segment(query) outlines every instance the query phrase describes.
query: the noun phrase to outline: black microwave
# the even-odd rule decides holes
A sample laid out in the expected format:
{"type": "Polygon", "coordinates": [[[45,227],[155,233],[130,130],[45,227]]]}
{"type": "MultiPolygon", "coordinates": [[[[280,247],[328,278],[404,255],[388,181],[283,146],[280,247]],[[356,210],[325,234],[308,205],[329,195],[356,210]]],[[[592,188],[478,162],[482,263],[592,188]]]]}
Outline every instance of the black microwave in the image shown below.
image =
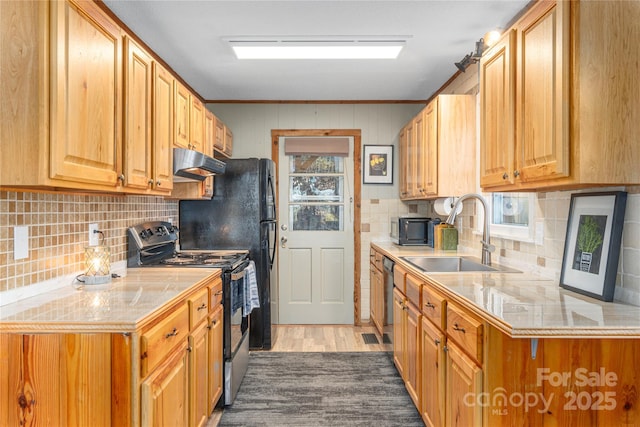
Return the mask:
{"type": "Polygon", "coordinates": [[[390,225],[390,237],[392,242],[401,245],[425,245],[433,247],[434,226],[442,221],[438,218],[434,219],[423,217],[392,217],[390,225]]]}

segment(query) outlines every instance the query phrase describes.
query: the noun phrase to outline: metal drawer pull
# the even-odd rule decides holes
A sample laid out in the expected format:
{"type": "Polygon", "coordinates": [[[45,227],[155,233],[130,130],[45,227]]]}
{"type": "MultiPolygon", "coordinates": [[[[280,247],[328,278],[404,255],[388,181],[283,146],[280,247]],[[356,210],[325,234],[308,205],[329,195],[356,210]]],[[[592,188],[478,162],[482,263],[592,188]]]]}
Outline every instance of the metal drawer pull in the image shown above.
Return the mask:
{"type": "Polygon", "coordinates": [[[177,336],[178,335],[178,331],[177,328],[174,327],[172,331],[171,332],[166,334],[165,337],[165,338],[169,338],[173,336],[177,336]]]}
{"type": "Polygon", "coordinates": [[[218,291],[213,295],[217,296],[222,295],[223,291],[221,290],[218,291]]]}
{"type": "Polygon", "coordinates": [[[435,307],[435,305],[429,302],[427,302],[426,304],[425,302],[425,306],[428,308],[430,308],[434,309],[435,307]]]}
{"type": "Polygon", "coordinates": [[[439,339],[435,339],[434,342],[436,346],[439,345],[441,341],[439,339]]]}
{"type": "Polygon", "coordinates": [[[198,308],[197,306],[197,311],[199,311],[207,308],[206,303],[203,302],[198,308]]]}
{"type": "Polygon", "coordinates": [[[454,325],[453,330],[463,332],[461,333],[465,333],[466,332],[464,328],[460,327],[459,327],[457,323],[454,323],[454,325]]]}

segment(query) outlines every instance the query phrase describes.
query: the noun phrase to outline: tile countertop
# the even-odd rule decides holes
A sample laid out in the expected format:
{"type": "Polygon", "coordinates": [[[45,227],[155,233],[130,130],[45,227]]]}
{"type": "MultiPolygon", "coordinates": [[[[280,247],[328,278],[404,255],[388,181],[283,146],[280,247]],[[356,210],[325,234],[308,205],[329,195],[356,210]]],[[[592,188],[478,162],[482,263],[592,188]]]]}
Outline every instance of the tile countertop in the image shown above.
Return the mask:
{"type": "Polygon", "coordinates": [[[150,268],[127,269],[127,276],[115,279],[109,284],[80,287],[69,286],[45,293],[0,307],[0,332],[62,332],[66,331],[105,332],[131,332],[142,325],[152,314],[165,305],[179,300],[185,296],[193,286],[206,280],[210,280],[221,273],[219,269],[209,268],[150,268]]]}
{"type": "MultiPolygon", "coordinates": [[[[402,264],[405,269],[431,283],[451,300],[457,302],[509,336],[516,338],[532,338],[545,337],[566,338],[640,338],[640,307],[616,302],[605,302],[561,288],[556,280],[540,277],[530,273],[480,273],[476,272],[454,273],[434,273],[426,274],[399,258],[403,256],[425,255],[434,256],[453,256],[461,254],[450,251],[436,251],[428,247],[401,247],[388,242],[376,242],[371,245],[398,263],[402,264]]],[[[462,255],[478,256],[478,254],[463,253],[462,255]]]]}

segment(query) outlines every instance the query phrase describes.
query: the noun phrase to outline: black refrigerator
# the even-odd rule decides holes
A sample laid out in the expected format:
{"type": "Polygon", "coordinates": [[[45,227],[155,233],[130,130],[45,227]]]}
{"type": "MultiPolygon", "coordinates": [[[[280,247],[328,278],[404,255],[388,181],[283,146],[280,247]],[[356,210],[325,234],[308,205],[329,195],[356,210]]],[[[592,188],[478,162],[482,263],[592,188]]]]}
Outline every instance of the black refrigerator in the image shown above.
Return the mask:
{"type": "Polygon", "coordinates": [[[249,326],[249,344],[251,349],[272,349],[271,302],[271,288],[276,286],[276,238],[277,231],[275,193],[275,163],[269,159],[226,159],[226,169],[224,174],[216,176],[214,180],[214,195],[211,200],[199,201],[179,201],[179,244],[181,250],[228,249],[249,249],[251,259],[255,262],[260,302],[260,308],[251,311],[249,326]]]}

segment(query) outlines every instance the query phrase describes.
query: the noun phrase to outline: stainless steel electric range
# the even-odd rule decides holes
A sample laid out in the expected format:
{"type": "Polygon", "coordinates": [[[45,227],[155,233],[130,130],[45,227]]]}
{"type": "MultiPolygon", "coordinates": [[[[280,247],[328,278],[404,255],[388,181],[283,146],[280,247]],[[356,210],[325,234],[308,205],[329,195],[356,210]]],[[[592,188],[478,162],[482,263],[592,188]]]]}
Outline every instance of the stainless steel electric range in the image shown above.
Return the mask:
{"type": "Polygon", "coordinates": [[[243,282],[250,260],[248,250],[196,250],[180,251],[178,247],[179,235],[178,228],[168,222],[152,221],[130,227],[127,234],[128,248],[127,268],[148,267],[183,267],[218,268],[222,269],[223,295],[223,328],[224,384],[223,401],[226,406],[232,404],[248,365],[249,349],[248,333],[250,316],[243,316],[242,308],[232,309],[232,297],[239,294],[244,287],[243,282]]]}

